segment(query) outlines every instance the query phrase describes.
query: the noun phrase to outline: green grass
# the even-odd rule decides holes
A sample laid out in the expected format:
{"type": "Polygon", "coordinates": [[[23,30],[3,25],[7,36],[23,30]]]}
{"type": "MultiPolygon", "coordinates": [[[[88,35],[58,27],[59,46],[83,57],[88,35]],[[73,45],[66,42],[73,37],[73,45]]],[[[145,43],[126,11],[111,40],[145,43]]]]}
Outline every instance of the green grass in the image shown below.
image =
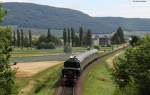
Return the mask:
{"type": "MultiPolygon", "coordinates": [[[[83,85],[84,89],[83,87],[83,95],[113,95],[113,94],[115,90],[115,84],[113,82],[111,74],[111,70],[108,69],[105,61],[107,61],[105,60],[113,55],[109,56],[108,56],[102,59],[96,64],[92,65],[91,69],[86,73],[85,79],[83,85]]],[[[112,54],[115,55],[115,54],[116,53],[112,54]]]]}
{"type": "MultiPolygon", "coordinates": [[[[12,53],[12,57],[27,57],[38,56],[42,56],[54,54],[60,53],[64,53],[63,50],[63,46],[62,48],[50,49],[46,50],[42,49],[44,50],[31,49],[33,50],[29,49],[25,49],[15,48],[14,49],[12,53]]],[[[82,52],[86,50],[86,48],[82,47],[73,47],[72,49],[74,54],[74,52],[82,52]]]]}
{"type": "MultiPolygon", "coordinates": [[[[55,83],[57,83],[59,78],[60,78],[61,65],[59,66],[57,66],[47,71],[40,73],[36,76],[33,78],[35,79],[37,83],[35,89],[33,90],[34,92],[34,94],[39,95],[53,95],[55,91],[55,87],[56,89],[55,85],[58,85],[55,83]],[[41,76],[44,74],[44,75],[42,78],[41,76]],[[36,92],[38,93],[35,93],[36,92]]],[[[32,93],[31,95],[33,95],[32,93]]]]}
{"type": "Polygon", "coordinates": [[[32,91],[27,94],[30,95],[47,95],[48,92],[48,95],[53,95],[53,94],[55,90],[55,86],[54,86],[58,79],[60,75],[60,72],[62,65],[60,65],[58,66],[53,67],[41,72],[34,76],[30,78],[17,78],[16,82],[17,82],[19,89],[20,90],[25,87],[30,83],[28,82],[34,81],[34,85],[33,83],[34,88],[30,90],[32,91]],[[36,92],[38,93],[35,93],[36,92]]]}
{"type": "MultiPolygon", "coordinates": [[[[45,49],[41,50],[35,49],[30,49],[24,48],[26,49],[14,48],[14,49],[12,53],[12,58],[22,58],[26,57],[39,56],[46,56],[54,54],[63,53],[65,53],[63,51],[63,47],[59,47],[61,48],[51,49],[43,50],[45,49]]],[[[83,52],[87,50],[87,48],[83,47],[73,47],[72,50],[73,53],[78,52],[83,52]]],[[[112,47],[101,47],[101,50],[104,51],[111,51],[112,49],[112,47]]]]}
{"type": "MultiPolygon", "coordinates": [[[[39,50],[37,49],[26,49],[14,48],[14,52],[12,53],[36,53],[41,52],[39,53],[43,52],[54,53],[58,53],[63,52],[63,47],[59,48],[53,49],[46,49],[48,50],[44,49],[39,50]]],[[[87,48],[81,47],[73,47],[72,50],[73,48],[73,52],[83,51],[87,48]]]]}

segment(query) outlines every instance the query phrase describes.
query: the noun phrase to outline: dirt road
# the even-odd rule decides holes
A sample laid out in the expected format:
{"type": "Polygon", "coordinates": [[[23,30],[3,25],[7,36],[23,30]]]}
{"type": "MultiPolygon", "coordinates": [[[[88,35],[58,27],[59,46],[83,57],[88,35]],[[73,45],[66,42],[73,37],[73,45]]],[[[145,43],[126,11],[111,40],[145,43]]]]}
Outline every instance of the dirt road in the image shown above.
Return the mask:
{"type": "Polygon", "coordinates": [[[120,52],[111,57],[106,60],[108,68],[110,69],[114,69],[114,67],[113,60],[121,54],[123,52],[120,52]]]}

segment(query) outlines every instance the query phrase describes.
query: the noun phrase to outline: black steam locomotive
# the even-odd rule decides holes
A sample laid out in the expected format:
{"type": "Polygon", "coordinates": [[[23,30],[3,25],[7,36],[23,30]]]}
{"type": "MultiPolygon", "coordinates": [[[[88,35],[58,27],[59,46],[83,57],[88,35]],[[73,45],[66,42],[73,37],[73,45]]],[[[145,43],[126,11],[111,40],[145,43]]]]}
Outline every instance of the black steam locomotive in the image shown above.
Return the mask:
{"type": "Polygon", "coordinates": [[[97,50],[95,49],[91,50],[90,50],[86,52],[82,53],[78,55],[72,56],[70,58],[64,62],[64,66],[62,70],[62,74],[61,81],[62,85],[69,84],[74,84],[79,77],[82,71],[83,70],[84,70],[87,65],[96,58],[98,57],[97,52],[97,50]]]}

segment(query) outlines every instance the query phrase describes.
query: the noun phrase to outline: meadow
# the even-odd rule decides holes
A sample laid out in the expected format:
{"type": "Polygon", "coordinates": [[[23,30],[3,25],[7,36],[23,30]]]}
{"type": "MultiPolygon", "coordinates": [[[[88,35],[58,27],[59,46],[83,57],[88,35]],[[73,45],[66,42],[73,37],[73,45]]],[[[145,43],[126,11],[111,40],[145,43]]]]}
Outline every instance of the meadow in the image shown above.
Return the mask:
{"type": "Polygon", "coordinates": [[[84,80],[83,87],[83,95],[94,95],[92,94],[97,95],[113,95],[113,94],[115,91],[115,84],[113,82],[112,75],[111,77],[112,72],[108,67],[106,61],[109,58],[113,56],[119,52],[116,52],[114,53],[109,56],[103,58],[98,62],[90,67],[90,68],[86,73],[84,80]]]}

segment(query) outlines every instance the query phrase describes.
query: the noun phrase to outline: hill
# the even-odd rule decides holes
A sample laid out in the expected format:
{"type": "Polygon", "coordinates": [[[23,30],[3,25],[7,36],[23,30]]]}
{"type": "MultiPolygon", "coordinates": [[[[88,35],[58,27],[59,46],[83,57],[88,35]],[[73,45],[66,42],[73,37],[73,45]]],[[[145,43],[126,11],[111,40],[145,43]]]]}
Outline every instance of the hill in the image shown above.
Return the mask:
{"type": "Polygon", "coordinates": [[[150,31],[150,19],[131,18],[110,17],[92,17],[82,12],[75,10],[63,8],[52,7],[50,6],[40,5],[29,3],[14,3],[10,2],[8,3],[3,3],[3,7],[4,7],[7,9],[8,13],[3,22],[3,25],[17,25],[21,27],[36,28],[47,28],[58,29],[62,29],[65,27],[73,27],[76,29],[77,29],[81,26],[91,29],[93,32],[98,34],[101,33],[110,33],[114,31],[115,31],[118,26],[122,26],[125,30],[132,31],[150,31]]]}

